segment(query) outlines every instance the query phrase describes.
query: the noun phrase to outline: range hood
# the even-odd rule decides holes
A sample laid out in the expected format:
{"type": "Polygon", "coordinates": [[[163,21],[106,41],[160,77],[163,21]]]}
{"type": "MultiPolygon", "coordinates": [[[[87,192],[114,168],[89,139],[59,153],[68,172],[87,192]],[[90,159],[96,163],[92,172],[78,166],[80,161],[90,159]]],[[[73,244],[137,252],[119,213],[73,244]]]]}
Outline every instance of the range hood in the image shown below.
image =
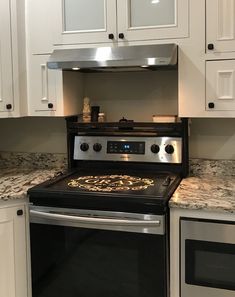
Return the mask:
{"type": "Polygon", "coordinates": [[[48,69],[78,70],[82,72],[109,72],[132,71],[139,71],[156,70],[163,67],[173,68],[177,65],[177,44],[165,44],[163,45],[154,45],[132,46],[101,47],[97,48],[64,49],[54,50],[47,63],[48,69]]]}

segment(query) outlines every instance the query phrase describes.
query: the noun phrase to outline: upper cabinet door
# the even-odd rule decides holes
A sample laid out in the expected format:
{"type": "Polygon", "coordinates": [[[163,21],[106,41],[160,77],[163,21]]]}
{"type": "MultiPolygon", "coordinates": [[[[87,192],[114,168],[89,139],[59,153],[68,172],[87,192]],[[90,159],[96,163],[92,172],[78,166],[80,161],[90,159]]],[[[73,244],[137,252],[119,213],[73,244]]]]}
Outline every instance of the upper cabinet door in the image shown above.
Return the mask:
{"type": "Polygon", "coordinates": [[[168,39],[171,38],[182,38],[188,36],[188,8],[189,10],[188,0],[117,0],[118,32],[119,40],[127,41],[144,40],[168,39]]]}
{"type": "Polygon", "coordinates": [[[216,61],[207,61],[206,64],[206,110],[217,111],[230,111],[235,110],[235,60],[220,60],[216,61]]]}
{"type": "Polygon", "coordinates": [[[206,47],[208,52],[235,52],[235,0],[206,0],[206,19],[207,31],[206,29],[207,35],[207,45],[206,47]]]}
{"type": "Polygon", "coordinates": [[[32,55],[29,60],[30,66],[28,69],[28,97],[29,115],[33,116],[38,115],[54,116],[57,115],[57,104],[62,98],[62,70],[52,70],[48,69],[46,64],[49,57],[49,55],[32,55]]]}
{"type": "Polygon", "coordinates": [[[13,83],[12,62],[12,56],[11,45],[12,47],[11,38],[11,25],[10,0],[1,0],[0,3],[0,118],[1,116],[1,112],[12,111],[13,109],[13,83]]]}
{"type": "Polygon", "coordinates": [[[34,54],[50,54],[53,50],[53,44],[60,41],[60,28],[58,25],[60,21],[61,10],[60,9],[60,0],[39,0],[41,1],[33,0],[26,0],[26,17],[27,43],[28,51],[29,55],[34,54]]]}
{"type": "Polygon", "coordinates": [[[59,44],[74,44],[89,43],[110,42],[115,41],[116,37],[116,0],[57,0],[57,6],[60,5],[60,10],[61,12],[59,22],[57,25],[60,30],[60,40],[59,44]]]}

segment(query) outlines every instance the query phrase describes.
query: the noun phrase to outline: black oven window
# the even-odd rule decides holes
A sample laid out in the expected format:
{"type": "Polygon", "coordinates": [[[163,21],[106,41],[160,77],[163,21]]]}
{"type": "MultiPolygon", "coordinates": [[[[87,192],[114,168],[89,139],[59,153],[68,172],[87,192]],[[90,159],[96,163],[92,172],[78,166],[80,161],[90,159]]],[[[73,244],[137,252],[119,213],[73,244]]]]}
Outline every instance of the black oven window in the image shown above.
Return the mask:
{"type": "Polygon", "coordinates": [[[31,249],[32,271],[33,297],[134,297],[147,297],[166,296],[167,269],[166,264],[166,246],[165,237],[161,235],[144,234],[90,229],[85,229],[70,227],[35,224],[31,224],[31,249]]]}
{"type": "Polygon", "coordinates": [[[214,242],[191,240],[185,240],[185,282],[188,284],[217,288],[232,290],[235,290],[235,245],[231,244],[214,242]]]}

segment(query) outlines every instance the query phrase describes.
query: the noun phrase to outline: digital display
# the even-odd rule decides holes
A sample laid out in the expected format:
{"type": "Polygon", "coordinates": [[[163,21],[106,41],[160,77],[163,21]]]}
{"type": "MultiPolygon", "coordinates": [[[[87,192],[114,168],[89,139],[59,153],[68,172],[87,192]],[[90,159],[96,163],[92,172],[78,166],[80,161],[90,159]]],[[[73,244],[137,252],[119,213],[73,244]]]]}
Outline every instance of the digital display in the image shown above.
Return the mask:
{"type": "Polygon", "coordinates": [[[107,153],[112,154],[145,154],[145,142],[133,142],[127,141],[129,142],[123,141],[108,141],[107,144],[107,153]]]}

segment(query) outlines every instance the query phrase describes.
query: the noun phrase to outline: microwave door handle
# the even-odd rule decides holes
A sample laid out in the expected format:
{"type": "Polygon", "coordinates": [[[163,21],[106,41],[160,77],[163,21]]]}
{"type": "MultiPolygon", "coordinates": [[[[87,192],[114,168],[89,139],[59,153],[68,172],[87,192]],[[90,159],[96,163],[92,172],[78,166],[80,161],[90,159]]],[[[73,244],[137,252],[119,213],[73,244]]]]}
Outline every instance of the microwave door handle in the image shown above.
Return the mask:
{"type": "Polygon", "coordinates": [[[64,221],[77,222],[85,224],[95,224],[110,225],[131,226],[144,226],[149,227],[153,226],[156,227],[161,226],[161,221],[159,220],[138,220],[118,219],[96,218],[90,217],[70,215],[66,215],[57,213],[51,213],[32,210],[30,210],[30,215],[34,217],[56,220],[64,221]]]}

